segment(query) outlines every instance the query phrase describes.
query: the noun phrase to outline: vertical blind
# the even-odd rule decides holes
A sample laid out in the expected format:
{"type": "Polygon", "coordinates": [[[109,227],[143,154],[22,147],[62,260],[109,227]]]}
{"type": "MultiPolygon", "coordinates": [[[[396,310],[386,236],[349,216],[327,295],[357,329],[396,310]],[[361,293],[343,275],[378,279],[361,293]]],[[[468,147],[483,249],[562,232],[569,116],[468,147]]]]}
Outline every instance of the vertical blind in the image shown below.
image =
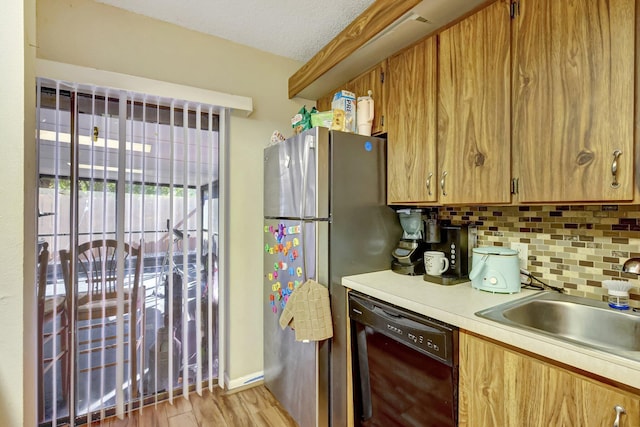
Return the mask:
{"type": "MultiPolygon", "coordinates": [[[[47,242],[50,253],[46,273],[46,292],[38,298],[66,298],[72,329],[68,355],[71,363],[69,392],[62,391],[63,359],[46,370],[38,385],[44,392],[43,410],[46,420],[67,420],[71,424],[124,414],[151,403],[216,386],[218,373],[217,296],[219,153],[219,108],[211,105],[45,79],[37,79],[37,127],[39,194],[38,243],[47,242]],[[99,265],[96,279],[90,278],[80,248],[89,241],[102,245],[111,240],[117,242],[111,262],[93,252],[88,264],[99,265]],[[116,293],[110,301],[108,291],[92,292],[106,282],[113,267],[116,293]],[[132,255],[125,259],[128,248],[133,248],[132,255]]],[[[64,350],[61,339],[50,340],[39,355],[40,364],[64,350]]],[[[56,311],[43,329],[55,337],[60,324],[56,311]]]]}

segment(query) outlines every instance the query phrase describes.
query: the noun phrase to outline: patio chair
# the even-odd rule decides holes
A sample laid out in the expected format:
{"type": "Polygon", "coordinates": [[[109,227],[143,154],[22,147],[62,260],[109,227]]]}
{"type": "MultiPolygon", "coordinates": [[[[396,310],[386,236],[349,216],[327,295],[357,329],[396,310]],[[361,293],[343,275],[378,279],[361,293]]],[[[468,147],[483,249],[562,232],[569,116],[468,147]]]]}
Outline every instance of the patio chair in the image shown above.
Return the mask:
{"type": "MultiPolygon", "coordinates": [[[[72,253],[67,250],[60,250],[60,256],[63,274],[68,295],[75,295],[76,301],[75,307],[76,335],[80,336],[80,331],[88,331],[88,340],[76,339],[76,346],[87,346],[79,353],[87,355],[88,365],[87,369],[76,368],[79,372],[90,371],[116,365],[117,361],[105,360],[104,366],[92,364],[92,353],[99,351],[110,351],[116,349],[117,290],[117,241],[110,239],[98,239],[78,245],[76,253],[77,265],[76,280],[71,280],[71,271],[72,253]],[[98,338],[94,337],[93,330],[98,330],[98,338]]],[[[127,347],[124,359],[130,363],[131,399],[138,397],[138,352],[140,356],[140,366],[143,362],[144,316],[144,299],[140,285],[142,259],[138,249],[124,242],[122,254],[125,266],[123,295],[124,304],[123,317],[128,320],[129,328],[124,328],[124,342],[127,347]],[[133,352],[128,344],[134,343],[133,352]]],[[[125,383],[128,378],[125,372],[125,383]]]]}
{"type": "MultiPolygon", "coordinates": [[[[38,312],[38,343],[37,347],[38,353],[38,418],[40,422],[45,421],[45,388],[44,375],[60,361],[61,371],[62,397],[66,403],[68,398],[70,375],[70,361],[69,352],[70,332],[68,299],[63,295],[46,296],[47,272],[50,254],[47,242],[42,242],[40,252],[38,256],[38,285],[37,290],[38,312]],[[59,343],[56,347],[56,354],[52,354],[51,357],[44,357],[44,346],[58,337],[60,338],[59,343]],[[44,324],[53,321],[51,332],[44,332],[44,324]]],[[[58,404],[53,401],[53,405],[58,404]]]]}

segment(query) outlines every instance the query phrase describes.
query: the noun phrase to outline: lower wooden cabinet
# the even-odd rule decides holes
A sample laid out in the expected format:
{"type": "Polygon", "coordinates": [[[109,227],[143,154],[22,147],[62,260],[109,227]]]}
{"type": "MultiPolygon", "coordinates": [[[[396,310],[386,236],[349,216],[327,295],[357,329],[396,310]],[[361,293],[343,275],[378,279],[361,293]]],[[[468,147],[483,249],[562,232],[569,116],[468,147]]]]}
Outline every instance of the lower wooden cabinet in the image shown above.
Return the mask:
{"type": "Polygon", "coordinates": [[[599,382],[475,336],[460,330],[459,421],[459,427],[525,426],[529,427],[568,426],[612,426],[616,417],[615,405],[621,405],[627,412],[620,417],[620,427],[640,426],[640,396],[599,382]]]}

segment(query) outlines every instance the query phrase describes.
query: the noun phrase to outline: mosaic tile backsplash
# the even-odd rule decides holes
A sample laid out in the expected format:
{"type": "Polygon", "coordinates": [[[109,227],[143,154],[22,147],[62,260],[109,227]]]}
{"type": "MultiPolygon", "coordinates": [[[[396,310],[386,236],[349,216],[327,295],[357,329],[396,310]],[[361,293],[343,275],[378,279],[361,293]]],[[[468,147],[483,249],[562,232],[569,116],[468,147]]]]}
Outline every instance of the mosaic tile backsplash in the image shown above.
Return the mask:
{"type": "Polygon", "coordinates": [[[607,290],[600,283],[607,279],[627,280],[635,287],[630,290],[630,306],[640,308],[640,281],[636,275],[622,272],[622,264],[630,257],[640,257],[640,206],[602,205],[598,206],[572,206],[442,207],[438,209],[439,220],[450,220],[452,224],[464,224],[473,223],[478,226],[478,246],[502,246],[509,247],[512,242],[519,242],[528,244],[528,271],[549,285],[566,288],[567,293],[606,301],[607,290]]]}

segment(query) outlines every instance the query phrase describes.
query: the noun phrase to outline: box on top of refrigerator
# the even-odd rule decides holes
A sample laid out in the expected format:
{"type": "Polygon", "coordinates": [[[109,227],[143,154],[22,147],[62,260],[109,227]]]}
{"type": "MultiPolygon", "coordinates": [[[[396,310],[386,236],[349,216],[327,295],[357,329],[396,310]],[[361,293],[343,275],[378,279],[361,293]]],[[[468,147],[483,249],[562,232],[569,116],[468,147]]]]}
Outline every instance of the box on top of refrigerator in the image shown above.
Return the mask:
{"type": "Polygon", "coordinates": [[[342,90],[334,94],[332,102],[332,109],[334,113],[333,120],[332,129],[337,130],[355,133],[356,131],[356,98],[354,93],[346,90],[342,90]],[[340,110],[344,112],[344,119],[341,113],[336,114],[336,110],[340,110]]]}

